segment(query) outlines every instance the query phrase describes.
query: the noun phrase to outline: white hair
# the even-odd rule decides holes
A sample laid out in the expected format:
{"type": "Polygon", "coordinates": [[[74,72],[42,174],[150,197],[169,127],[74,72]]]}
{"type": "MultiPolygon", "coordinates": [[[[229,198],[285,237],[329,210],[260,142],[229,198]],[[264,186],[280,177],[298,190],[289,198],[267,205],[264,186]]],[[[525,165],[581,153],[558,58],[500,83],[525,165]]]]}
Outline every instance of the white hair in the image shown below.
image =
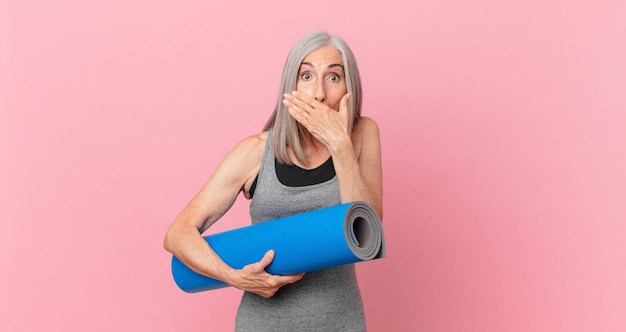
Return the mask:
{"type": "Polygon", "coordinates": [[[300,66],[305,57],[311,52],[328,45],[333,46],[341,55],[344,66],[347,90],[351,95],[348,108],[349,116],[348,128],[350,132],[360,116],[362,99],[361,83],[356,60],[351,50],[345,41],[337,35],[320,30],[311,32],[299,40],[292,48],[289,53],[284,66],[280,85],[280,89],[275,108],[264,127],[264,130],[272,129],[272,147],[278,162],[289,165],[294,163],[289,159],[287,151],[291,148],[300,164],[307,164],[307,159],[303,151],[302,139],[305,128],[292,117],[282,102],[284,94],[295,90],[300,66]]]}

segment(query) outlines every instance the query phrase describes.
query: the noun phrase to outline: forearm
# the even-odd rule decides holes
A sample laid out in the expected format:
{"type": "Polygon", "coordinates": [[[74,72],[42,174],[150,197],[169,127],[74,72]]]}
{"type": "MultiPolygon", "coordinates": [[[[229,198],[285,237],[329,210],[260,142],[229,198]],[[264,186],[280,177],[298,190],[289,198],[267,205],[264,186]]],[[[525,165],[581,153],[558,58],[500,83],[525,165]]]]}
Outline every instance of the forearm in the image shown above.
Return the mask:
{"type": "Polygon", "coordinates": [[[177,229],[174,225],[168,232],[164,244],[165,249],[170,252],[193,271],[199,274],[228,283],[228,276],[232,274],[233,269],[220,258],[196,229],[177,229]]]}
{"type": "Polygon", "coordinates": [[[283,276],[271,275],[264,270],[272,261],[274,257],[273,250],[266,252],[263,258],[258,262],[253,262],[245,266],[241,269],[234,269],[226,264],[212,249],[199,233],[192,230],[188,230],[179,232],[174,231],[170,236],[171,228],[164,244],[166,249],[172,253],[187,266],[195,272],[224,282],[234,287],[257,294],[264,297],[272,297],[279,288],[287,284],[296,282],[302,278],[303,274],[283,276]]]}
{"type": "Polygon", "coordinates": [[[332,157],[339,183],[341,202],[344,203],[354,201],[365,201],[373,207],[382,219],[382,185],[380,176],[374,176],[368,179],[365,179],[354,148],[351,138],[347,137],[329,148],[332,157]]]}
{"type": "Polygon", "coordinates": [[[211,247],[201,234],[215,222],[220,219],[233,204],[246,181],[258,173],[266,142],[267,134],[263,133],[243,140],[222,162],[207,183],[178,216],[166,233],[164,244],[165,249],[173,254],[184,264],[196,273],[225,282],[234,287],[267,297],[271,296],[283,285],[302,279],[302,275],[288,276],[275,276],[268,273],[264,270],[271,262],[274,256],[274,251],[267,251],[261,261],[253,262],[240,268],[233,268],[223,261],[211,247]]]}

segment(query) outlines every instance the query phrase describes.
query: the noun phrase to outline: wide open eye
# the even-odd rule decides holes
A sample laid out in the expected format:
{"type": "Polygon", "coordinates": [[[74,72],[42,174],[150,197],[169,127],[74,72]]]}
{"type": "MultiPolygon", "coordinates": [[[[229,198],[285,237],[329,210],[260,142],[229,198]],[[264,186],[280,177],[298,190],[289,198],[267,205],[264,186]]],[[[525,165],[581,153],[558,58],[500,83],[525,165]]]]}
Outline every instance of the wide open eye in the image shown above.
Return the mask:
{"type": "Polygon", "coordinates": [[[300,79],[307,81],[311,79],[312,79],[312,75],[310,73],[306,72],[300,74],[300,79]]]}
{"type": "Polygon", "coordinates": [[[328,78],[330,81],[335,82],[339,82],[340,80],[340,76],[336,74],[331,74],[328,78]]]}

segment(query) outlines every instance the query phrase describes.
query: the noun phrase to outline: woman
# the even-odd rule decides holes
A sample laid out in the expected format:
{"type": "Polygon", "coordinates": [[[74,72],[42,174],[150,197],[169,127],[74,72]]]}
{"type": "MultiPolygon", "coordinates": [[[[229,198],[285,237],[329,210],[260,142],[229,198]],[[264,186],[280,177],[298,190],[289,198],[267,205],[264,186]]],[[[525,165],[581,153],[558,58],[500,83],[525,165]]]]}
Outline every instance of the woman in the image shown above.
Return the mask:
{"type": "Polygon", "coordinates": [[[237,314],[236,331],[362,331],[366,329],[362,303],[353,264],[292,276],[271,275],[264,270],[273,261],[274,253],[271,249],[259,262],[237,269],[227,266],[200,235],[231,207],[240,191],[251,201],[250,210],[252,224],[351,201],[367,201],[382,218],[382,177],[380,143],[378,127],[372,119],[360,116],[361,100],[361,85],[355,59],[347,44],[340,37],[316,30],[302,38],[290,51],[283,72],[278,102],[262,133],[243,139],[222,161],[206,184],[184,209],[172,224],[165,237],[164,247],[196,272],[220,280],[245,291],[237,314]]]}

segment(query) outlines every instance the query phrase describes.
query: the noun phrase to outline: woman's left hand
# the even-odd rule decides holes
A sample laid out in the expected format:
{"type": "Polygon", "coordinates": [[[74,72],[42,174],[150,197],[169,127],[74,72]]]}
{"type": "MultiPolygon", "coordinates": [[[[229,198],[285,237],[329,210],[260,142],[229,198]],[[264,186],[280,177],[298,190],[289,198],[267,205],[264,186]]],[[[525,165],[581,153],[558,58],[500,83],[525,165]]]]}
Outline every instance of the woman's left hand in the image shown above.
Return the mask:
{"type": "Polygon", "coordinates": [[[330,147],[350,137],[348,130],[348,117],[349,119],[348,104],[350,94],[345,94],[340,101],[339,110],[336,110],[301,92],[294,91],[284,95],[283,103],[289,110],[291,116],[308,130],[312,135],[326,146],[330,147]]]}

